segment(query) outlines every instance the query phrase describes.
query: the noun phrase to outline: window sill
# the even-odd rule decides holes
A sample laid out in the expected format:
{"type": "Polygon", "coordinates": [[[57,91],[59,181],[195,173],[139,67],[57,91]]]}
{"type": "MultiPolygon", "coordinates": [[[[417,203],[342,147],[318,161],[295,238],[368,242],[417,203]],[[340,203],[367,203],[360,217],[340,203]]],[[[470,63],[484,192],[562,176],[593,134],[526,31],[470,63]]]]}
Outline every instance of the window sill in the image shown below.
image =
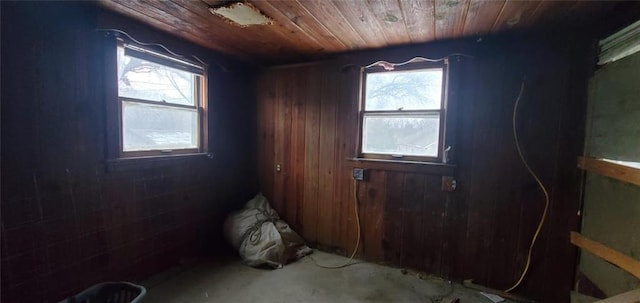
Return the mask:
{"type": "Polygon", "coordinates": [[[109,160],[106,161],[106,170],[109,172],[125,171],[160,167],[164,166],[180,164],[191,161],[198,161],[210,159],[212,158],[212,154],[208,153],[197,153],[195,154],[187,154],[154,156],[142,157],[121,158],[109,160]]]}
{"type": "Polygon", "coordinates": [[[368,158],[346,158],[351,167],[379,170],[404,172],[419,173],[444,176],[453,176],[457,165],[440,163],[396,160],[366,159],[368,158]]]}

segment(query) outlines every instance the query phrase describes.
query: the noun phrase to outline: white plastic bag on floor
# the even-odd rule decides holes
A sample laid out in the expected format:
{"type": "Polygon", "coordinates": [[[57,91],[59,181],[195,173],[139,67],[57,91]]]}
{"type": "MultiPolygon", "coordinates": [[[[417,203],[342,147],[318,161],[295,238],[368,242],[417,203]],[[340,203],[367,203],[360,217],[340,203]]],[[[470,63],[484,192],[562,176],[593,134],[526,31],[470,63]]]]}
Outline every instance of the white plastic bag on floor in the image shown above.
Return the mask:
{"type": "Polygon", "coordinates": [[[287,223],[281,220],[275,210],[271,208],[268,201],[262,194],[258,194],[251,200],[240,211],[230,214],[225,221],[224,228],[225,235],[235,249],[237,249],[245,264],[252,266],[260,266],[265,264],[278,269],[290,261],[295,260],[311,253],[311,249],[305,244],[303,239],[289,227],[287,223]]]}

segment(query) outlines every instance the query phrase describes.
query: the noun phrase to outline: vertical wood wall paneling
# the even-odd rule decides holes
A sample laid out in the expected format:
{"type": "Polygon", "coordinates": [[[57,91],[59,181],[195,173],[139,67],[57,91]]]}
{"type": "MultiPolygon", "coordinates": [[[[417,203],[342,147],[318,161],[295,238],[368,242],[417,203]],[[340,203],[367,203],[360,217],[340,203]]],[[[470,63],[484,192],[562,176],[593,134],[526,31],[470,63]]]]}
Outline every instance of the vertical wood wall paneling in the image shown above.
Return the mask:
{"type": "Polygon", "coordinates": [[[277,79],[283,78],[278,74],[273,75],[264,75],[259,79],[257,91],[258,98],[262,101],[257,104],[258,122],[257,138],[258,142],[259,154],[258,158],[259,162],[260,188],[263,194],[269,199],[273,199],[274,183],[273,177],[275,169],[274,156],[275,148],[274,119],[274,115],[277,79]]]}
{"type": "Polygon", "coordinates": [[[305,137],[305,104],[306,96],[305,94],[308,90],[309,84],[305,76],[301,76],[289,78],[292,85],[290,107],[291,105],[290,145],[291,151],[289,161],[285,161],[287,175],[285,184],[286,190],[285,198],[286,214],[285,218],[289,224],[297,230],[301,228],[303,203],[304,199],[305,137]]]}
{"type": "MultiPolygon", "coordinates": [[[[557,118],[557,124],[553,125],[556,130],[555,140],[542,150],[554,149],[555,165],[547,171],[543,171],[543,182],[550,188],[551,208],[543,233],[543,238],[545,242],[544,250],[538,253],[545,263],[544,270],[539,277],[558,275],[565,279],[573,278],[573,273],[558,271],[569,259],[572,264],[576,262],[576,249],[566,242],[566,237],[555,230],[577,230],[580,226],[580,220],[577,213],[580,208],[580,201],[572,198],[581,196],[582,171],[572,169],[569,164],[571,156],[582,153],[585,111],[586,107],[586,90],[572,89],[563,91],[563,87],[579,87],[586,86],[588,77],[593,69],[591,58],[595,57],[594,46],[587,43],[581,44],[572,44],[566,41],[564,47],[568,53],[577,54],[568,60],[552,57],[555,67],[547,69],[544,74],[551,72],[558,72],[564,76],[556,81],[546,82],[549,88],[542,91],[543,95],[538,97],[553,100],[551,108],[546,108],[546,115],[554,114],[557,118]],[[571,128],[567,125],[576,125],[571,128]]],[[[567,293],[572,289],[568,286],[557,287],[545,280],[544,289],[544,299],[551,300],[558,298],[569,300],[567,293]]],[[[538,155],[532,156],[537,163],[544,162],[544,152],[535,147],[531,149],[538,155]]],[[[538,137],[543,137],[543,133],[538,133],[538,137]]]]}
{"type": "MultiPolygon", "coordinates": [[[[520,161],[516,151],[512,127],[513,108],[519,93],[523,77],[533,78],[537,75],[528,74],[524,69],[523,60],[518,52],[507,49],[502,51],[506,53],[505,60],[499,64],[509,64],[513,68],[500,67],[506,74],[502,79],[502,91],[497,91],[502,97],[496,105],[496,112],[492,134],[494,139],[492,143],[503,148],[491,151],[500,162],[492,163],[494,173],[500,180],[490,195],[496,203],[493,222],[493,243],[487,251],[489,264],[495,265],[488,268],[488,281],[500,281],[505,285],[499,285],[499,289],[505,289],[511,286],[517,279],[508,279],[515,274],[519,277],[522,267],[514,266],[516,255],[525,253],[514,249],[518,243],[517,238],[520,225],[522,221],[514,220],[520,212],[521,201],[517,195],[522,191],[521,184],[528,184],[532,179],[522,178],[527,172],[520,161]],[[500,163],[512,163],[512,165],[500,165],[500,163]],[[499,190],[500,186],[506,190],[499,190]],[[495,264],[502,264],[496,267],[495,264]]],[[[526,91],[522,95],[520,105],[524,104],[524,100],[535,100],[530,96],[530,91],[526,91]]],[[[520,141],[526,138],[526,134],[520,132],[520,141]]],[[[539,116],[534,113],[529,113],[525,116],[539,116]]],[[[537,223],[531,222],[531,226],[537,223]]],[[[525,112],[519,110],[520,114],[525,112]]]]}
{"type": "Polygon", "coordinates": [[[386,186],[387,176],[385,171],[377,170],[372,170],[368,172],[368,179],[363,183],[359,183],[360,193],[359,191],[360,201],[360,215],[362,230],[362,238],[361,236],[363,256],[375,262],[384,262],[383,246],[384,226],[383,221],[385,216],[386,194],[386,186]]]}
{"type": "MultiPolygon", "coordinates": [[[[567,101],[563,102],[560,109],[560,121],[558,126],[559,132],[557,140],[557,153],[555,178],[553,182],[559,190],[554,192],[555,209],[554,218],[549,226],[550,238],[547,248],[548,261],[545,263],[546,275],[558,275],[560,280],[569,280],[574,278],[574,272],[557,272],[556,269],[565,267],[567,263],[575,264],[577,260],[577,249],[566,242],[566,238],[555,230],[578,230],[581,225],[581,218],[578,213],[581,208],[581,201],[574,198],[582,195],[583,170],[575,170],[569,165],[574,155],[583,153],[583,141],[587,103],[587,91],[581,88],[587,86],[587,80],[592,74],[594,67],[592,63],[597,52],[596,43],[570,44],[570,53],[576,54],[568,64],[569,72],[566,84],[571,88],[567,94],[567,101]],[[566,218],[564,214],[571,214],[566,218]],[[551,249],[557,250],[554,254],[551,249]]],[[[549,280],[544,280],[545,300],[550,301],[556,298],[568,298],[567,293],[574,288],[570,285],[563,285],[559,287],[549,280]]]]}
{"type": "Polygon", "coordinates": [[[334,179],[336,159],[335,160],[336,152],[335,146],[336,142],[336,112],[338,107],[337,88],[335,84],[337,71],[331,70],[336,67],[332,65],[326,65],[322,67],[322,75],[316,84],[321,87],[320,94],[320,117],[318,126],[319,130],[319,153],[318,170],[319,180],[317,197],[318,201],[318,211],[317,215],[318,235],[317,242],[325,246],[329,246],[334,243],[332,231],[335,225],[334,218],[338,211],[333,202],[334,179]]]}
{"type": "MultiPolygon", "coordinates": [[[[425,176],[421,174],[407,174],[403,175],[403,194],[401,203],[387,205],[390,207],[399,208],[401,218],[390,218],[402,225],[401,240],[401,245],[400,249],[401,253],[400,266],[411,268],[424,268],[423,260],[426,251],[425,248],[429,243],[424,242],[423,224],[425,220],[430,220],[425,215],[424,199],[426,190],[433,190],[430,188],[425,188],[425,176]]],[[[432,242],[436,239],[430,239],[432,242]]],[[[439,246],[439,242],[435,245],[439,246]]]]}
{"type": "Polygon", "coordinates": [[[302,223],[304,237],[312,244],[318,243],[318,226],[319,180],[320,176],[319,172],[320,156],[320,124],[321,112],[322,90],[322,67],[315,65],[306,70],[310,75],[309,92],[306,97],[305,144],[304,189],[304,201],[302,223]]]}
{"type": "MultiPolygon", "coordinates": [[[[542,232],[535,250],[529,276],[516,292],[538,299],[556,302],[563,301],[567,289],[571,288],[575,257],[571,248],[563,244],[562,235],[577,225],[572,204],[578,200],[576,169],[558,162],[575,156],[582,134],[574,129],[580,127],[586,76],[577,62],[567,59],[573,56],[586,56],[576,45],[569,51],[572,43],[579,40],[562,42],[533,35],[529,38],[515,37],[488,38],[479,44],[475,41],[459,42],[364,53],[360,55],[346,55],[335,60],[309,66],[275,68],[263,71],[262,82],[271,83],[273,78],[282,77],[277,81],[295,82],[287,98],[298,98],[302,106],[304,114],[292,119],[288,138],[299,143],[289,145],[291,159],[301,153],[302,167],[289,167],[296,171],[284,184],[288,193],[295,187],[304,194],[297,202],[286,199],[286,210],[292,202],[298,210],[301,232],[309,244],[347,255],[353,250],[356,240],[355,219],[353,215],[354,185],[350,170],[359,164],[345,160],[356,155],[358,115],[359,75],[357,68],[340,68],[349,63],[401,59],[415,53],[449,53],[459,51],[471,54],[476,58],[451,59],[450,107],[452,115],[449,141],[452,145],[458,187],[455,192],[445,193],[440,190],[441,176],[385,170],[369,170],[365,181],[357,184],[363,241],[357,256],[367,260],[407,267],[454,279],[469,279],[499,289],[511,286],[518,278],[524,266],[529,245],[542,211],[543,195],[520,161],[515,148],[511,126],[512,110],[523,76],[527,74],[527,85],[519,112],[518,129],[525,156],[553,195],[549,220],[542,232]]],[[[276,104],[262,92],[258,101],[260,109],[276,104]]],[[[269,129],[272,120],[264,118],[269,129]]],[[[270,157],[261,156],[263,162],[270,157]]]]}
{"type": "Polygon", "coordinates": [[[473,129],[474,121],[473,113],[475,108],[474,96],[476,81],[475,59],[459,57],[449,61],[449,90],[447,110],[450,114],[448,115],[447,142],[453,148],[449,153],[452,163],[457,163],[456,175],[457,187],[454,192],[445,194],[445,200],[443,224],[441,267],[441,275],[446,278],[463,276],[465,269],[465,264],[456,260],[464,259],[466,247],[466,237],[468,210],[468,198],[470,179],[470,170],[473,151],[472,144],[473,133],[469,131],[456,131],[462,129],[466,130],[473,129]]]}
{"type": "MultiPolygon", "coordinates": [[[[497,185],[486,174],[501,166],[501,160],[495,154],[496,144],[493,135],[496,126],[491,126],[499,106],[483,104],[483,106],[477,105],[473,107],[473,125],[469,131],[472,135],[470,153],[465,155],[457,154],[461,157],[469,157],[471,166],[459,168],[459,171],[469,170],[470,175],[468,201],[468,218],[466,234],[466,258],[464,258],[466,278],[486,279],[489,265],[488,260],[493,239],[492,230],[496,202],[493,198],[493,192],[498,190],[497,185]]],[[[494,102],[501,100],[502,82],[505,71],[504,59],[502,55],[490,56],[491,50],[484,50],[484,52],[479,51],[474,63],[478,65],[475,82],[483,76],[482,86],[478,84],[475,88],[474,94],[477,100],[493,100],[488,102],[494,102]],[[488,86],[492,89],[484,89],[488,86]]]]}
{"type": "Polygon", "coordinates": [[[387,171],[386,193],[385,214],[383,222],[384,228],[383,244],[385,262],[396,265],[402,265],[403,232],[405,214],[402,207],[403,203],[404,183],[404,173],[387,171]]]}
{"type": "Polygon", "coordinates": [[[276,77],[274,86],[275,94],[273,107],[274,109],[273,123],[274,131],[274,150],[272,171],[273,173],[273,192],[270,198],[271,204],[278,213],[284,217],[286,217],[284,206],[284,181],[286,173],[289,168],[284,165],[285,153],[289,153],[287,149],[290,138],[288,135],[290,128],[285,127],[288,123],[290,127],[290,117],[287,115],[288,105],[290,98],[290,92],[289,87],[290,83],[288,75],[292,71],[286,70],[280,70],[281,77],[276,77]]]}
{"type": "MultiPolygon", "coordinates": [[[[342,64],[338,64],[336,68],[340,67],[340,82],[339,80],[340,94],[339,113],[340,121],[338,121],[339,128],[337,134],[340,145],[341,155],[336,159],[342,163],[342,168],[339,177],[335,179],[340,183],[339,190],[335,193],[339,194],[340,214],[338,213],[340,230],[340,242],[347,253],[352,252],[355,248],[357,237],[357,229],[355,217],[355,206],[354,202],[355,188],[353,184],[352,173],[352,167],[346,163],[344,159],[356,156],[356,148],[357,144],[349,130],[357,129],[358,120],[359,73],[359,69],[354,67],[346,67],[342,64]]],[[[365,247],[359,247],[361,252],[365,247]]],[[[360,201],[360,205],[367,202],[360,201]]]]}
{"type": "MultiPolygon", "coordinates": [[[[555,53],[551,53],[537,49],[528,56],[533,56],[535,61],[547,63],[534,68],[524,68],[527,78],[525,82],[527,86],[520,104],[517,126],[520,142],[524,157],[546,187],[550,195],[550,209],[544,226],[537,240],[536,245],[532,253],[532,262],[544,265],[529,269],[527,278],[523,282],[523,288],[540,289],[548,297],[550,292],[544,289],[544,285],[540,285],[538,281],[544,281],[546,274],[547,263],[554,253],[555,247],[549,247],[549,237],[554,233],[550,224],[553,217],[563,218],[565,222],[569,221],[571,212],[555,214],[562,209],[561,204],[572,204],[571,201],[558,202],[553,197],[555,191],[570,191],[569,188],[562,189],[558,187],[555,178],[557,164],[559,137],[560,129],[562,104],[568,102],[568,92],[566,83],[570,70],[565,58],[560,57],[555,53]],[[544,117],[548,123],[540,124],[536,117],[544,117]],[[553,81],[549,81],[548,76],[550,72],[556,74],[553,81]],[[544,99],[548,102],[539,102],[544,99]]],[[[516,268],[524,269],[527,252],[538,224],[543,213],[544,203],[544,196],[531,175],[525,170],[520,169],[521,189],[519,195],[521,205],[520,222],[516,268]]],[[[518,59],[524,65],[530,57],[522,55],[518,59]]],[[[499,275],[504,273],[497,271],[492,273],[492,279],[497,281],[499,275]]],[[[562,264],[551,271],[560,273],[557,268],[563,268],[562,264]]],[[[516,158],[519,167],[523,166],[520,159],[516,158]]],[[[515,275],[512,279],[516,281],[520,275],[515,275]]],[[[560,295],[568,300],[568,294],[560,295]]],[[[517,48],[512,53],[520,53],[517,48]]],[[[562,51],[566,51],[566,47],[561,47],[562,51]]]]}
{"type": "Polygon", "coordinates": [[[419,203],[423,205],[423,212],[420,218],[423,223],[423,235],[421,241],[424,243],[423,254],[418,265],[426,271],[432,273],[440,275],[442,272],[442,258],[444,238],[443,237],[445,231],[444,226],[444,219],[447,193],[440,191],[441,183],[441,176],[433,175],[426,175],[423,187],[425,188],[424,197],[419,203]]]}
{"type": "Polygon", "coordinates": [[[343,204],[349,202],[340,198],[344,194],[346,182],[352,182],[350,171],[345,166],[345,161],[340,159],[347,159],[347,152],[345,149],[345,137],[341,135],[344,131],[342,119],[344,118],[342,111],[342,104],[351,104],[344,90],[344,85],[349,85],[350,76],[347,71],[343,71],[339,65],[335,64],[330,64],[329,74],[334,74],[332,85],[332,95],[335,119],[334,124],[334,160],[333,177],[331,181],[333,184],[333,196],[330,197],[332,206],[332,221],[331,225],[332,251],[341,252],[345,247],[341,244],[344,236],[344,231],[341,227],[342,217],[344,215],[343,204]],[[343,178],[349,178],[342,182],[343,178]]]}
{"type": "Polygon", "coordinates": [[[98,282],[110,280],[139,281],[179,263],[181,258],[227,250],[221,233],[223,218],[230,209],[239,207],[258,187],[251,176],[256,175],[252,159],[254,140],[253,129],[246,126],[255,120],[253,88],[238,90],[231,85],[244,81],[253,82],[253,70],[233,60],[226,60],[211,52],[126,19],[103,12],[90,3],[62,3],[2,2],[2,74],[14,76],[2,78],[2,177],[1,192],[2,302],[57,302],[98,282]],[[158,41],[180,54],[195,54],[207,62],[219,62],[230,68],[227,74],[210,69],[209,100],[211,122],[207,133],[217,144],[212,144],[213,159],[202,157],[120,165],[107,161],[107,142],[106,102],[116,102],[115,94],[106,94],[109,89],[118,90],[116,81],[105,76],[116,63],[104,60],[106,51],[115,53],[115,44],[106,44],[104,33],[95,32],[95,28],[112,28],[113,23],[142,41],[158,41]]]}

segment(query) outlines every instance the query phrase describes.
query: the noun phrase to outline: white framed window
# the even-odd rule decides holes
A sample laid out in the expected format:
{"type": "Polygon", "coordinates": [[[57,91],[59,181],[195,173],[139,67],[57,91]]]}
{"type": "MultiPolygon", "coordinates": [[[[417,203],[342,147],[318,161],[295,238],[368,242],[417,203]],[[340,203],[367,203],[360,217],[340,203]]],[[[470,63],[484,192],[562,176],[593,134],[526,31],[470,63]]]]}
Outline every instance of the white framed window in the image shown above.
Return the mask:
{"type": "Polygon", "coordinates": [[[446,109],[447,64],[419,63],[411,63],[400,67],[376,66],[362,69],[361,77],[360,128],[359,157],[369,158],[441,162],[445,129],[446,109]]]}
{"type": "Polygon", "coordinates": [[[204,66],[180,58],[176,58],[122,41],[117,39],[117,117],[119,138],[119,158],[180,154],[201,153],[206,152],[206,100],[206,74],[204,66]]]}

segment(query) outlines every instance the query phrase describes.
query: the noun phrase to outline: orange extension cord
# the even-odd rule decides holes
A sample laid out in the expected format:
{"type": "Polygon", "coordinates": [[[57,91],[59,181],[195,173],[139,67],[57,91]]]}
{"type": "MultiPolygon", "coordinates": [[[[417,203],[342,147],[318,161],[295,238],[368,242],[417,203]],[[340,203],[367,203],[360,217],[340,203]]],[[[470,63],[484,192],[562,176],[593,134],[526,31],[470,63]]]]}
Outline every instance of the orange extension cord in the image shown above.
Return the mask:
{"type": "Polygon", "coordinates": [[[347,267],[359,263],[352,263],[354,257],[358,250],[361,236],[361,231],[359,214],[358,207],[359,202],[358,195],[358,187],[357,180],[354,179],[354,209],[356,221],[357,229],[357,239],[355,247],[349,259],[343,264],[336,266],[329,266],[320,264],[314,259],[310,256],[308,256],[314,263],[316,266],[327,269],[338,269],[347,267]]]}
{"type": "Polygon", "coordinates": [[[530,266],[532,251],[547,216],[550,200],[549,195],[547,190],[537,175],[533,171],[524,157],[519,143],[516,126],[517,111],[525,86],[525,82],[523,80],[519,94],[514,105],[512,120],[512,126],[515,143],[518,154],[523,163],[530,174],[535,180],[543,192],[545,197],[545,205],[543,213],[533,237],[528,251],[526,263],[522,273],[518,281],[511,287],[504,291],[506,293],[510,292],[519,286],[528,272],[530,266]]]}

